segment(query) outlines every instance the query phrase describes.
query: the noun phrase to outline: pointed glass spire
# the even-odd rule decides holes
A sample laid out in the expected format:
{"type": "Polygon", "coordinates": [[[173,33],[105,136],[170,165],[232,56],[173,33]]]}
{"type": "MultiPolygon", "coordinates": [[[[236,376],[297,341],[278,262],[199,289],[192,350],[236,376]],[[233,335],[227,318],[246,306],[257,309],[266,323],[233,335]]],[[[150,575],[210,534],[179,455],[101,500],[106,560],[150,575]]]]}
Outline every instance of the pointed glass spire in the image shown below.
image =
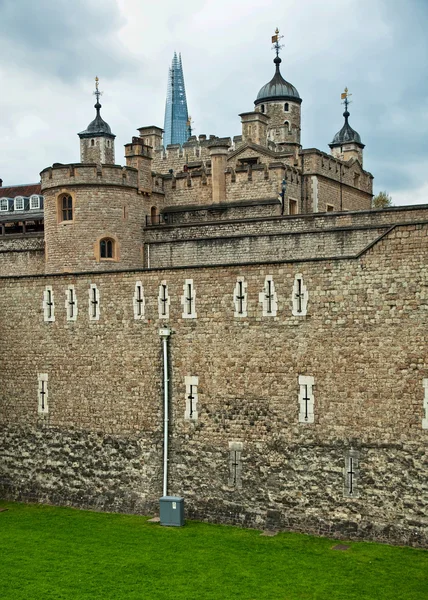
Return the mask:
{"type": "Polygon", "coordinates": [[[188,140],[189,136],[189,122],[186,96],[183,72],[181,55],[174,52],[174,56],[169,70],[164,125],[164,135],[163,140],[164,146],[171,144],[182,144],[188,140]]]}

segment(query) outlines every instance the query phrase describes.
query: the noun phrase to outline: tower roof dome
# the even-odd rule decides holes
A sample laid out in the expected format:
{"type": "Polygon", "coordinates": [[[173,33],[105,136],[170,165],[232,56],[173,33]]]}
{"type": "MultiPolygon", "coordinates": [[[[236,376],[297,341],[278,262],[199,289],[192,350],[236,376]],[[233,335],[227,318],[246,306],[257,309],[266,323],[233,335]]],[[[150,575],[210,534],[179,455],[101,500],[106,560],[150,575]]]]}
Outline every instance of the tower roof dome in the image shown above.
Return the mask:
{"type": "Polygon", "coordinates": [[[110,127],[108,123],[102,119],[100,114],[100,110],[102,106],[99,101],[99,97],[103,93],[98,90],[98,78],[96,78],[96,90],[94,93],[96,96],[97,101],[94,107],[96,110],[96,116],[94,120],[88,125],[87,129],[83,131],[78,134],[80,138],[99,136],[107,136],[112,138],[116,137],[112,132],[110,127]]]}
{"type": "Polygon", "coordinates": [[[343,114],[345,121],[344,125],[339,132],[337,132],[333,139],[333,141],[329,144],[330,148],[341,145],[347,143],[355,143],[363,148],[364,146],[361,141],[361,138],[358,132],[356,131],[350,126],[348,121],[350,114],[346,108],[345,112],[343,114]]]}
{"type": "Polygon", "coordinates": [[[296,88],[282,77],[279,64],[282,62],[280,57],[276,56],[274,60],[276,71],[271,81],[264,85],[260,90],[255,101],[255,105],[268,101],[287,101],[287,100],[296,102],[300,104],[302,101],[296,88]]]}

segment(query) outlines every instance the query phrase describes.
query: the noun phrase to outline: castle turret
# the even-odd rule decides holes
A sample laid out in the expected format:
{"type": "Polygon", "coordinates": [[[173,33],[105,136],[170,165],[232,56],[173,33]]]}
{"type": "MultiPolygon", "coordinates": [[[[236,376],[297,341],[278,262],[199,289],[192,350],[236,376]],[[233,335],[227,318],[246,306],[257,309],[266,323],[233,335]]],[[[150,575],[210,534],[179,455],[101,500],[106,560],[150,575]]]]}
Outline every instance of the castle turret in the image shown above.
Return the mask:
{"type": "Polygon", "coordinates": [[[99,101],[101,93],[98,88],[99,82],[98,77],[95,78],[96,85],[96,89],[94,93],[96,97],[97,101],[94,106],[96,110],[96,117],[88,126],[86,130],[79,133],[80,143],[80,158],[82,163],[115,164],[114,140],[116,136],[112,134],[110,126],[102,118],[100,114],[101,105],[99,101]]]}
{"type": "Polygon", "coordinates": [[[302,101],[296,88],[282,77],[280,70],[281,59],[279,56],[280,47],[279,40],[284,36],[279,36],[279,30],[277,29],[272,39],[276,53],[274,61],[275,67],[275,73],[272,79],[260,89],[255,102],[255,110],[267,115],[270,119],[267,128],[267,133],[268,139],[278,144],[296,145],[300,146],[301,118],[301,105],[302,101]]]}
{"type": "Polygon", "coordinates": [[[350,126],[348,121],[350,114],[348,110],[349,101],[348,99],[350,95],[347,87],[342,95],[342,99],[344,99],[345,111],[343,115],[345,119],[345,123],[339,132],[334,136],[333,140],[329,145],[333,156],[342,160],[347,161],[353,158],[358,159],[362,167],[363,164],[363,152],[364,144],[362,144],[360,135],[350,126]]]}

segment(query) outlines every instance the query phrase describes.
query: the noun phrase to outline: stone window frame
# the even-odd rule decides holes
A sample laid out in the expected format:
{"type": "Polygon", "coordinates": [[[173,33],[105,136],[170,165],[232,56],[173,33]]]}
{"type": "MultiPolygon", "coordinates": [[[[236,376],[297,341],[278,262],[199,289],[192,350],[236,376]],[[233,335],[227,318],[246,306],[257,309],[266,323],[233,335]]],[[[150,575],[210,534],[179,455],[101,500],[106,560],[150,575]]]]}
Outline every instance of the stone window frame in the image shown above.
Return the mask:
{"type": "Polygon", "coordinates": [[[183,286],[183,294],[181,297],[181,302],[183,309],[182,318],[187,319],[193,319],[197,318],[196,307],[196,292],[193,279],[185,279],[185,282],[183,286]],[[190,307],[190,311],[189,313],[188,298],[190,298],[191,302],[190,307]]]}
{"type": "Polygon", "coordinates": [[[0,212],[4,212],[9,211],[9,201],[7,197],[3,197],[1,198],[0,199],[0,212]],[[4,207],[5,205],[5,209],[4,207]]]}
{"type": "Polygon", "coordinates": [[[289,120],[285,120],[283,124],[283,126],[287,128],[288,133],[291,133],[291,126],[289,120]]]}
{"type": "Polygon", "coordinates": [[[43,294],[43,300],[42,304],[44,316],[44,322],[50,323],[51,322],[55,322],[55,309],[54,294],[53,289],[51,285],[46,285],[43,294]]]}
{"type": "Polygon", "coordinates": [[[326,206],[326,212],[334,212],[334,205],[327,203],[326,206]]]}
{"type": "Polygon", "coordinates": [[[70,224],[74,223],[75,213],[75,193],[67,189],[63,188],[56,196],[57,216],[57,223],[60,223],[64,225],[70,224]],[[72,219],[63,219],[63,199],[65,195],[71,197],[72,202],[71,207],[72,219]]]}
{"type": "Polygon", "coordinates": [[[66,320],[70,322],[75,322],[77,319],[78,309],[77,296],[74,284],[67,285],[65,292],[66,298],[65,302],[66,314],[66,320]]]}
{"type": "Polygon", "coordinates": [[[99,321],[100,317],[100,293],[99,289],[96,284],[92,283],[89,287],[88,292],[89,297],[88,300],[88,312],[90,321],[99,321]]]}
{"type": "Polygon", "coordinates": [[[49,414],[48,397],[48,373],[38,373],[38,391],[37,395],[38,399],[38,414],[49,414]],[[43,390],[44,394],[41,394],[43,390]],[[44,383],[44,387],[43,385],[42,381],[44,383]]]}
{"type": "Polygon", "coordinates": [[[158,297],[158,309],[159,319],[169,319],[170,309],[170,297],[168,287],[166,280],[162,280],[159,286],[158,297]],[[161,295],[163,290],[164,285],[165,287],[165,296],[166,302],[162,301],[163,296],[161,295]]]}
{"type": "Polygon", "coordinates": [[[94,254],[96,262],[120,262],[120,245],[118,237],[108,232],[98,237],[94,245],[94,254]],[[112,241],[112,257],[101,257],[101,243],[104,241],[112,241]]]}
{"type": "Polygon", "coordinates": [[[428,378],[424,378],[423,380],[424,396],[423,403],[424,415],[425,415],[422,419],[422,429],[427,430],[428,430],[428,378]]]}
{"type": "Polygon", "coordinates": [[[184,419],[190,421],[198,421],[198,393],[199,377],[195,376],[185,376],[185,410],[184,419]],[[191,394],[193,398],[191,403],[190,396],[191,394]]]}
{"type": "Polygon", "coordinates": [[[146,304],[144,292],[144,287],[141,281],[137,280],[135,284],[133,298],[133,311],[135,320],[145,320],[145,308],[146,304]],[[139,301],[139,297],[138,290],[140,290],[140,295],[141,301],[139,301]]]}
{"type": "Polygon", "coordinates": [[[315,383],[314,376],[300,375],[298,376],[299,392],[298,396],[299,408],[299,415],[298,417],[299,423],[308,424],[314,424],[314,390],[313,390],[315,383]]]}
{"type": "Polygon", "coordinates": [[[30,196],[29,206],[30,210],[35,210],[40,209],[40,196],[36,194],[34,194],[30,196]],[[35,201],[37,203],[34,205],[35,201]]]}
{"type": "Polygon", "coordinates": [[[266,275],[264,283],[263,290],[259,294],[259,302],[262,306],[262,315],[269,317],[276,317],[278,310],[278,299],[273,277],[272,275],[266,275]],[[268,300],[267,296],[268,288],[268,282],[271,282],[271,292],[272,296],[271,307],[271,312],[268,311],[268,300]]]}
{"type": "Polygon", "coordinates": [[[284,105],[284,111],[285,113],[289,113],[290,111],[290,107],[288,102],[285,102],[284,105]]]}
{"type": "Polygon", "coordinates": [[[301,317],[307,315],[308,304],[309,300],[309,293],[307,287],[304,283],[303,276],[301,273],[296,273],[294,280],[292,294],[292,315],[301,317]],[[303,298],[301,300],[301,309],[299,312],[299,303],[298,299],[299,289],[299,280],[300,282],[300,291],[303,295],[303,298]]]}
{"type": "Polygon", "coordinates": [[[19,211],[24,211],[25,207],[25,201],[23,196],[16,196],[14,199],[14,211],[21,212],[19,211]],[[18,204],[19,201],[19,206],[18,204]]]}
{"type": "Polygon", "coordinates": [[[233,299],[235,311],[234,312],[234,317],[240,318],[244,318],[248,316],[248,284],[243,276],[238,276],[236,282],[234,290],[233,299]],[[242,304],[242,312],[238,312],[241,306],[238,297],[242,291],[242,297],[243,295],[242,304]],[[242,283],[242,290],[240,288],[242,283]]]}

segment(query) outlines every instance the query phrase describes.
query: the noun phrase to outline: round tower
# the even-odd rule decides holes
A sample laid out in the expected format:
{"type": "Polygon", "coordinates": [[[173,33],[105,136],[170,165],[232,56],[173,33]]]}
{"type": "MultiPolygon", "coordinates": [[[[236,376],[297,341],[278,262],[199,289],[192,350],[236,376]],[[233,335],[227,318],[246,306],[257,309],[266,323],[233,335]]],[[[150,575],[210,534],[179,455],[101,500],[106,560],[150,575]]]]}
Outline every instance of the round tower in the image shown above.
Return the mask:
{"type": "MultiPolygon", "coordinates": [[[[107,143],[114,139],[109,126],[99,115],[99,93],[97,87],[97,117],[81,135],[82,163],[65,165],[57,163],[41,172],[41,186],[44,197],[45,247],[45,273],[88,271],[102,271],[141,267],[143,263],[143,244],[142,229],[144,225],[152,190],[151,179],[151,155],[144,153],[143,164],[131,164],[125,168],[114,164],[113,147],[107,143]],[[91,140],[97,141],[93,146],[91,140]]],[[[137,154],[138,147],[132,154],[137,154]]]]}
{"type": "Polygon", "coordinates": [[[114,140],[116,136],[112,134],[110,126],[102,118],[100,114],[101,105],[99,101],[101,93],[99,90],[99,80],[97,76],[95,79],[96,87],[94,94],[97,100],[94,106],[96,110],[96,118],[88,125],[87,129],[79,133],[80,143],[80,159],[82,163],[115,164],[115,159],[114,140]]]}
{"type": "Polygon", "coordinates": [[[275,68],[275,73],[272,79],[259,90],[255,103],[255,110],[269,116],[269,121],[267,127],[267,139],[278,144],[282,144],[300,146],[301,128],[301,105],[302,101],[296,88],[282,77],[280,70],[281,59],[279,53],[281,46],[278,41],[284,36],[279,36],[279,30],[277,29],[272,39],[276,53],[274,60],[275,68]]]}
{"type": "Polygon", "coordinates": [[[345,111],[343,115],[345,119],[345,123],[339,132],[338,131],[329,145],[332,155],[342,160],[347,161],[353,158],[358,159],[362,167],[363,163],[363,150],[365,146],[361,141],[360,135],[350,126],[348,121],[350,114],[348,110],[349,102],[350,104],[349,97],[348,88],[345,88],[345,90],[341,97],[344,99],[345,111]]]}

